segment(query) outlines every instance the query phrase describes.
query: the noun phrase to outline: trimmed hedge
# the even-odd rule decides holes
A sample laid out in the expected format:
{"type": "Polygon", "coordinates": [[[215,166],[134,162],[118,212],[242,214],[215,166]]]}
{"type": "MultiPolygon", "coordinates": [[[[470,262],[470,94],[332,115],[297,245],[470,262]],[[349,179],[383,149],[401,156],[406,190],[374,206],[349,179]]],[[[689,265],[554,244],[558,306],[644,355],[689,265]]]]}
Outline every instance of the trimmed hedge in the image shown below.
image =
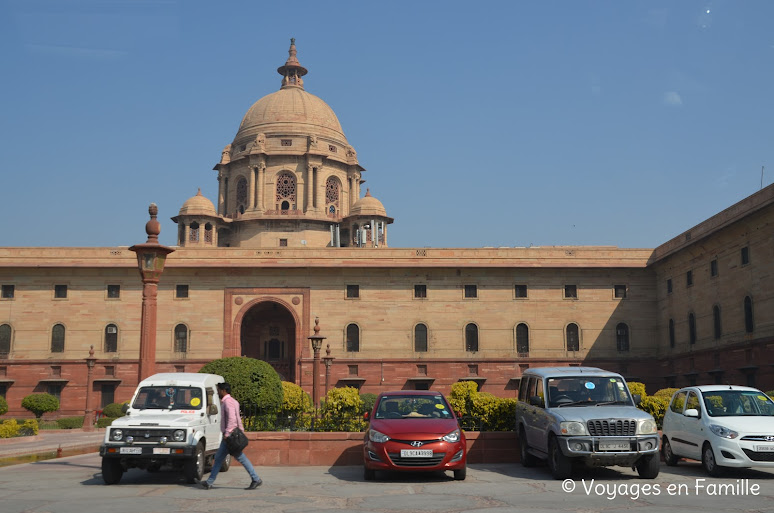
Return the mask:
{"type": "Polygon", "coordinates": [[[264,411],[271,412],[276,412],[281,409],[283,400],[283,390],[280,377],[271,365],[264,361],[246,357],[229,357],[212,361],[202,367],[198,372],[221,375],[231,386],[231,395],[243,406],[253,405],[264,411]]]}
{"type": "Polygon", "coordinates": [[[44,413],[51,412],[58,410],[60,406],[59,401],[55,396],[47,393],[37,393],[26,396],[22,401],[21,406],[34,414],[38,420],[44,413]]]}
{"type": "Polygon", "coordinates": [[[57,426],[61,429],[75,429],[82,428],[84,423],[84,416],[75,416],[73,417],[63,417],[56,420],[57,426]]]}
{"type": "Polygon", "coordinates": [[[111,403],[105,406],[102,411],[104,417],[116,418],[124,416],[124,412],[122,410],[123,406],[129,402],[127,401],[120,403],[111,403]]]}

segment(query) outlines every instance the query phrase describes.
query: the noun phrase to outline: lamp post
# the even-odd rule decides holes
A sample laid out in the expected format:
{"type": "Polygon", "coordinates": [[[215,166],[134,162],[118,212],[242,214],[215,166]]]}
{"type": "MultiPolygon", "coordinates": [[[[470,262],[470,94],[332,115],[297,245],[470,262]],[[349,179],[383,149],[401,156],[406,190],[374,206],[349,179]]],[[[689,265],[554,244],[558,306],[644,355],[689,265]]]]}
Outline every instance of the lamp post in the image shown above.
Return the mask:
{"type": "Polygon", "coordinates": [[[327,338],[320,335],[319,317],[315,317],[314,335],[307,338],[311,341],[313,352],[313,398],[315,409],[317,409],[319,405],[319,382],[320,350],[322,345],[322,341],[327,338]]]}
{"type": "Polygon", "coordinates": [[[330,344],[326,344],[326,356],[321,358],[325,366],[325,387],[324,389],[326,397],[327,395],[329,385],[330,369],[332,362],[335,358],[329,355],[331,354],[330,344]]]}
{"type": "Polygon", "coordinates": [[[83,429],[91,432],[94,428],[94,411],[91,405],[91,399],[93,384],[93,370],[95,365],[96,359],[93,345],[90,345],[89,355],[86,359],[87,369],[87,383],[84,414],[83,429]]]}
{"type": "Polygon", "coordinates": [[[128,249],[136,253],[139,271],[143,282],[143,291],[141,321],[140,350],[138,370],[138,383],[154,373],[155,365],[156,343],[157,292],[159,280],[164,268],[166,256],[175,250],[159,244],[158,239],[161,227],[157,219],[158,208],[155,204],[151,204],[148,210],[151,218],[146,225],[147,241],[143,244],[137,244],[128,249]]]}

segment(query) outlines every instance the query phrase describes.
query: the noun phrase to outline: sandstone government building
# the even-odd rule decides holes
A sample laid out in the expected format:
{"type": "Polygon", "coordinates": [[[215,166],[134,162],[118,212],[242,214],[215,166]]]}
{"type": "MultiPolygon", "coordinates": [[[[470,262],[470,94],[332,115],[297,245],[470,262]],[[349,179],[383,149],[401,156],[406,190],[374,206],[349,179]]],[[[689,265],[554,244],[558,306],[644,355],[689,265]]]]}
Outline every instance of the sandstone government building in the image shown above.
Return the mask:
{"type": "MultiPolygon", "coordinates": [[[[186,201],[173,219],[178,228],[177,245],[168,257],[158,285],[155,370],[173,372],[196,371],[205,363],[221,357],[244,355],[268,361],[284,378],[312,391],[313,356],[309,340],[318,316],[325,347],[330,346],[329,386],[355,386],[365,393],[397,389],[433,389],[447,392],[455,381],[474,380],[483,392],[515,397],[520,377],[528,367],[594,365],[620,372],[628,378],[645,382],[650,392],[668,386],[709,383],[730,383],[774,389],[774,184],[761,190],[654,249],[583,246],[492,248],[390,248],[390,218],[383,204],[363,185],[365,171],[331,107],[304,89],[304,69],[291,42],[288,61],[278,69],[282,87],[252,104],[216,166],[219,194],[212,201],[198,193],[186,201]]],[[[0,248],[0,392],[8,400],[11,415],[22,414],[21,399],[32,392],[49,392],[61,398],[61,415],[83,414],[88,390],[95,407],[129,398],[138,381],[143,291],[136,255],[126,247],[76,248],[5,248],[0,248]],[[93,345],[91,379],[87,372],[93,345]]],[[[324,382],[325,366],[320,366],[319,383],[324,382]]]]}

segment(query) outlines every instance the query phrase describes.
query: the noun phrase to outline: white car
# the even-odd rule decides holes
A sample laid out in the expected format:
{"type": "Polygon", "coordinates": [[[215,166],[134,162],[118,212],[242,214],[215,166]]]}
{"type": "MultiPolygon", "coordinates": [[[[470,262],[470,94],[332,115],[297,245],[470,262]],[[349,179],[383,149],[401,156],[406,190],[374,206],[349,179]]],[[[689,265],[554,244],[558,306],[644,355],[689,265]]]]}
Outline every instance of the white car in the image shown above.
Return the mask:
{"type": "Polygon", "coordinates": [[[720,476],[725,467],[745,468],[760,467],[774,468],[774,401],[758,389],[731,385],[707,385],[686,387],[675,393],[665,414],[663,423],[662,450],[665,464],[675,466],[681,457],[701,461],[706,472],[712,476],[720,476]]]}

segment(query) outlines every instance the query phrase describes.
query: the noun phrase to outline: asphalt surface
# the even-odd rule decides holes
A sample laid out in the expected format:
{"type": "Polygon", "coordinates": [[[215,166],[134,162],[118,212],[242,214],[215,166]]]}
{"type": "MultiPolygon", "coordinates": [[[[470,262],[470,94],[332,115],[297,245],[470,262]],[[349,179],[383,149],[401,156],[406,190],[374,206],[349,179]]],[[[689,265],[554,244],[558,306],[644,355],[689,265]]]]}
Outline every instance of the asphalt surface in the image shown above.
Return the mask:
{"type": "MultiPolygon", "coordinates": [[[[518,464],[470,464],[466,481],[453,481],[451,474],[413,474],[377,473],[378,481],[364,481],[360,466],[308,467],[256,467],[265,484],[253,491],[244,490],[250,481],[247,474],[236,462],[229,471],[220,474],[212,491],[186,483],[178,473],[166,469],[152,473],[135,469],[128,471],[119,484],[108,486],[102,482],[99,454],[91,453],[0,467],[0,513],[96,513],[217,512],[229,513],[258,511],[288,513],[337,511],[383,513],[422,512],[469,513],[476,512],[497,513],[522,511],[541,512],[637,512],[646,507],[648,512],[774,512],[774,471],[743,470],[730,472],[723,478],[708,478],[697,463],[682,463],[677,467],[663,466],[656,480],[641,480],[633,470],[621,468],[582,469],[569,481],[554,481],[544,466],[527,469],[518,464]]],[[[0,458],[18,458],[21,447],[55,450],[60,446],[72,451],[87,450],[101,439],[101,433],[58,432],[39,435],[39,439],[0,444],[0,458]]]]}

